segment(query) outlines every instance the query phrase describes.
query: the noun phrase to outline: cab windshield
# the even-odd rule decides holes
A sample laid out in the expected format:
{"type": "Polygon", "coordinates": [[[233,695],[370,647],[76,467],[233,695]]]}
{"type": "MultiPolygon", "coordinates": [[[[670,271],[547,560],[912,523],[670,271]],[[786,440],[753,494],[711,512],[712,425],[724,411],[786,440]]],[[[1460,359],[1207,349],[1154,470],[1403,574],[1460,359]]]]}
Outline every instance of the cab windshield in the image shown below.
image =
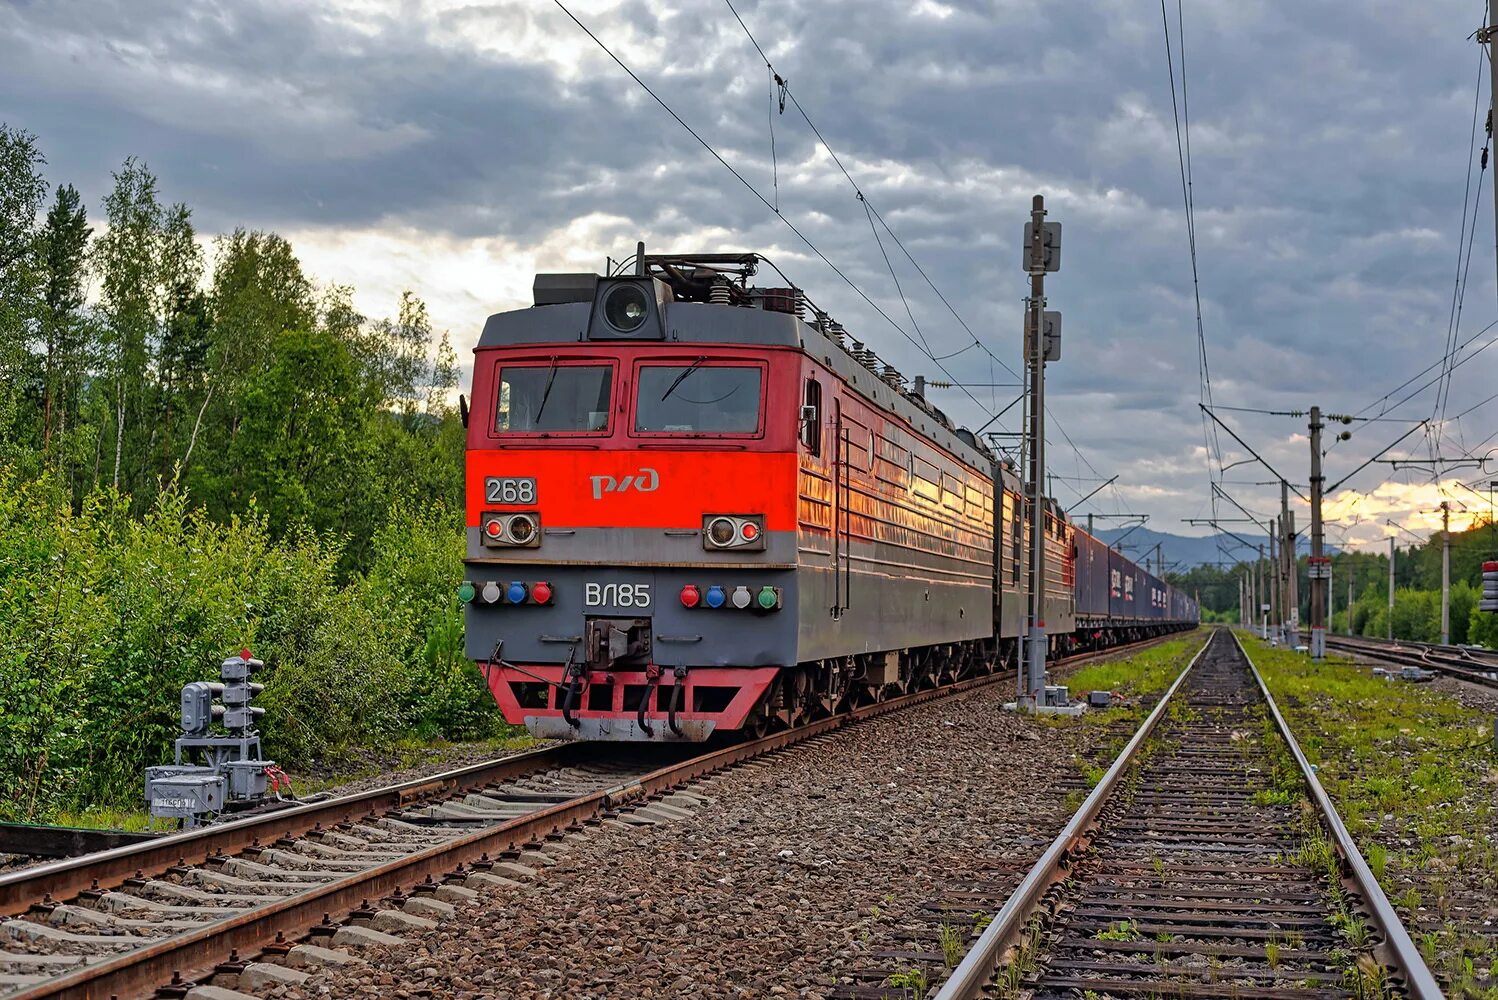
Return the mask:
{"type": "Polygon", "coordinates": [[[639,369],[635,426],[636,432],[659,433],[755,434],[760,425],[762,368],[758,366],[708,365],[700,359],[684,365],[646,365],[639,369]]]}
{"type": "Polygon", "coordinates": [[[499,387],[495,426],[497,432],[520,433],[582,433],[607,431],[611,398],[612,366],[546,364],[502,367],[499,374],[499,387]]]}

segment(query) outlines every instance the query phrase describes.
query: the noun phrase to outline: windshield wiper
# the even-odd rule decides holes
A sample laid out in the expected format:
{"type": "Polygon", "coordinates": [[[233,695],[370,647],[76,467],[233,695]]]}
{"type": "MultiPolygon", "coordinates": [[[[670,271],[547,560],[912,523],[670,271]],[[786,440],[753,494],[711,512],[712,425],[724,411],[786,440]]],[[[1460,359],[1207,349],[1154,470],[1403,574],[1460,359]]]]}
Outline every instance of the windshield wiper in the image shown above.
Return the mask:
{"type": "Polygon", "coordinates": [[[537,410],[533,418],[533,422],[538,430],[540,429],[540,419],[548,400],[553,387],[558,367],[557,357],[552,356],[548,378],[537,410]]]}
{"type": "Polygon", "coordinates": [[[701,366],[705,363],[705,356],[699,356],[684,370],[679,374],[665,391],[660,398],[663,401],[670,396],[675,389],[690,375],[701,366]]]}

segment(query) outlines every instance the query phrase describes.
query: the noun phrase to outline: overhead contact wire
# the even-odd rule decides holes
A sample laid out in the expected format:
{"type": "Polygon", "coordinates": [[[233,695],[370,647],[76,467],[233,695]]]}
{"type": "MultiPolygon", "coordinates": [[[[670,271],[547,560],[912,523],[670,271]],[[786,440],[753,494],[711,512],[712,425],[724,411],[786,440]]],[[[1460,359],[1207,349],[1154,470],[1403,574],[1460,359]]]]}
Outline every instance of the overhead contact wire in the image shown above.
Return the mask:
{"type": "MultiPolygon", "coordinates": [[[[921,265],[871,201],[782,77],[775,72],[775,79],[780,88],[782,104],[787,97],[854,191],[865,208],[885,231],[937,297],[972,339],[972,344],[950,354],[938,356],[928,349],[926,355],[934,360],[952,357],[976,346],[1014,377],[1021,378],[1016,370],[984,344],[921,265]]],[[[761,57],[774,74],[773,65],[731,0],[725,0],[736,21],[761,57]]],[[[1096,474],[1096,470],[1065,433],[1061,433],[1079,460],[1096,474]]],[[[1058,431],[1062,431],[1061,424],[1047,407],[1047,415],[1058,431]]],[[[880,249],[893,276],[893,269],[880,240],[880,249]]]]}
{"type": "MultiPolygon", "coordinates": [[[[554,4],[642,89],[768,209],[871,308],[929,359],[954,383],[960,383],[956,376],[932,357],[930,352],[884,310],[855,282],[824,253],[788,218],[775,207],[752,182],[747,179],[673,109],[560,0],[553,0],[554,4]]],[[[964,387],[963,392],[981,409],[983,404],[964,387]]]]}

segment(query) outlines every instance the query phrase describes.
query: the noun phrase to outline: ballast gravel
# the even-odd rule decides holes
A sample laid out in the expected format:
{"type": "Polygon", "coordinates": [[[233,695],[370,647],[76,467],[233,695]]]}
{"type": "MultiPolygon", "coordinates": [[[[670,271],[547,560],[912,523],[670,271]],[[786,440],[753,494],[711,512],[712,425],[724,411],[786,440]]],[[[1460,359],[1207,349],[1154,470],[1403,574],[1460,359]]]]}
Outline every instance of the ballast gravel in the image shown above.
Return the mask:
{"type": "MultiPolygon", "coordinates": [[[[382,755],[374,750],[359,751],[359,759],[366,768],[378,768],[374,772],[322,786],[318,793],[320,798],[339,797],[385,788],[398,783],[429,778],[471,765],[502,759],[545,747],[553,741],[535,741],[512,747],[497,747],[487,743],[454,744],[416,749],[399,755],[382,755]]],[[[292,779],[299,785],[302,777],[317,777],[313,774],[292,779]]]]}
{"type": "MultiPolygon", "coordinates": [[[[556,861],[519,886],[496,886],[430,931],[405,934],[406,943],[363,950],[364,963],[318,971],[307,981],[272,992],[293,1000],[330,997],[495,997],[500,998],[823,997],[851,983],[877,987],[885,973],[901,968],[901,948],[938,951],[930,913],[937,901],[1003,874],[1015,882],[1064,824],[1076,804],[1079,765],[1109,758],[1128,726],[1054,726],[1002,711],[1004,691],[993,689],[862,723],[689,786],[687,792],[711,801],[648,827],[608,822],[564,843],[556,861]]],[[[959,912],[966,940],[976,914],[959,912]]]]}

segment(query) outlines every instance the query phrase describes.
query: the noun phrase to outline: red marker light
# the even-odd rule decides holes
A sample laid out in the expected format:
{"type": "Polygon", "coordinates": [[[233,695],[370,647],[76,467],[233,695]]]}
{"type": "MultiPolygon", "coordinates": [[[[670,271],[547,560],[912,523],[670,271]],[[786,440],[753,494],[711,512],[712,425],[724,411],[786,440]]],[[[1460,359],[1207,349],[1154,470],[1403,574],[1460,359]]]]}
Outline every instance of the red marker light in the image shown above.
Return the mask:
{"type": "Polygon", "coordinates": [[[680,599],[683,606],[687,608],[694,608],[700,603],[700,593],[697,587],[691,584],[687,584],[682,589],[680,593],[680,599]]]}
{"type": "Polygon", "coordinates": [[[496,519],[487,522],[484,528],[486,534],[491,538],[497,538],[501,536],[503,532],[503,523],[496,519]]]}
{"type": "Polygon", "coordinates": [[[551,601],[552,595],[552,589],[548,582],[537,582],[530,587],[530,594],[535,604],[547,604],[551,601]]]}
{"type": "Polygon", "coordinates": [[[753,522],[744,522],[740,529],[740,536],[745,541],[752,541],[757,537],[759,529],[753,522]]]}

